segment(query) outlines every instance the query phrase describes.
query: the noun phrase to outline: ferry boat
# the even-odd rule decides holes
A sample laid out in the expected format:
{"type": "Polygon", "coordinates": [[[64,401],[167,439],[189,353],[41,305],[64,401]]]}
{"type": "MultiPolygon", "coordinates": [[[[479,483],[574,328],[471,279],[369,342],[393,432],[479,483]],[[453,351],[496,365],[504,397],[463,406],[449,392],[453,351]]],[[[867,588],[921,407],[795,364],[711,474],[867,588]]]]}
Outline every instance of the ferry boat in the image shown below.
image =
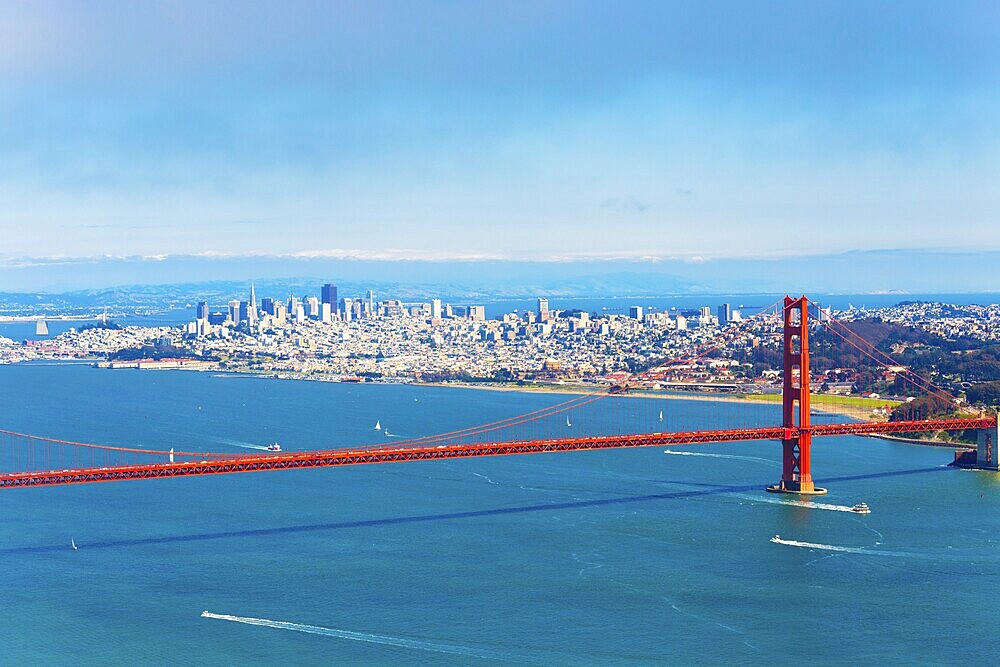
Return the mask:
{"type": "Polygon", "coordinates": [[[869,506],[865,502],[861,502],[854,505],[851,509],[851,511],[856,513],[867,514],[871,512],[869,506]]]}
{"type": "Polygon", "coordinates": [[[275,443],[268,444],[266,448],[268,451],[274,452],[278,452],[282,451],[281,447],[279,443],[275,442],[275,443]]]}

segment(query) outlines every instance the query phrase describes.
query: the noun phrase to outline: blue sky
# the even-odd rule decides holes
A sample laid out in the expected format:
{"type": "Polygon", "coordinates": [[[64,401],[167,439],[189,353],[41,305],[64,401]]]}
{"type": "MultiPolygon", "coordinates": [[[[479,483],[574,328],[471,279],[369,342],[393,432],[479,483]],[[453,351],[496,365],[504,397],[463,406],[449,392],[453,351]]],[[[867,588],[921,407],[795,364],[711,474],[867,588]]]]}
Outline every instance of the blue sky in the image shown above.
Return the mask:
{"type": "Polygon", "coordinates": [[[858,249],[999,250],[1000,234],[1000,2],[973,2],[510,2],[14,2],[0,3],[0,258],[264,254],[332,257],[549,259],[603,257],[722,258],[834,253],[858,249]]]}

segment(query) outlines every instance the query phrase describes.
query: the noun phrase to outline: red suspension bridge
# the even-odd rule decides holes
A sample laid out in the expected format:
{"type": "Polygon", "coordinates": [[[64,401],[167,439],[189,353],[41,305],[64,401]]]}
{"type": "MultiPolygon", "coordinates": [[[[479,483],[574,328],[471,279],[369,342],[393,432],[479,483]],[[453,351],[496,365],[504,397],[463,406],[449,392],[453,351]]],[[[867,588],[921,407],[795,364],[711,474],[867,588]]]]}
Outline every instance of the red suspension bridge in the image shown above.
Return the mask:
{"type": "MultiPolygon", "coordinates": [[[[805,298],[784,298],[775,331],[780,338],[782,367],[781,424],[638,433],[628,431],[613,435],[582,435],[574,437],[500,437],[502,433],[524,433],[524,428],[566,413],[566,426],[570,425],[568,414],[597,401],[641,401],[626,394],[632,389],[663,375],[665,369],[706,357],[713,350],[749,333],[747,328],[735,327],[722,339],[687,356],[634,375],[622,384],[601,391],[578,395],[540,410],[491,423],[441,434],[395,441],[392,445],[235,455],[216,452],[199,452],[120,447],[40,437],[0,430],[0,488],[13,488],[367,464],[639,447],[764,440],[774,440],[782,442],[782,477],[769,491],[809,495],[826,492],[813,484],[811,469],[811,442],[814,437],[841,435],[896,434],[935,431],[978,430],[978,450],[970,465],[997,470],[997,419],[983,416],[873,422],[811,423],[809,336],[810,332],[809,301],[805,298]]],[[[891,359],[843,325],[827,318],[827,330],[878,364],[898,368],[891,359]]],[[[907,382],[950,403],[954,398],[929,382],[911,373],[907,382]]]]}

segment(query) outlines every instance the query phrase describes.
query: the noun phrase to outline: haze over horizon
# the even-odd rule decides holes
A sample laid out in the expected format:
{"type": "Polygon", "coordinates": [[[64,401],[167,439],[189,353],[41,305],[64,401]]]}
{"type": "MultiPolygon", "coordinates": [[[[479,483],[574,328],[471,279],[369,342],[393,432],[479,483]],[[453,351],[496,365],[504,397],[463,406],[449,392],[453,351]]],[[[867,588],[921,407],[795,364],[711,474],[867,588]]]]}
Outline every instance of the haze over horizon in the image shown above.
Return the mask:
{"type": "MultiPolygon", "coordinates": [[[[773,3],[765,10],[742,3],[530,3],[506,5],[291,2],[278,5],[227,2],[109,3],[88,6],[57,2],[3,4],[0,12],[0,180],[0,281],[27,289],[52,287],[68,280],[52,266],[142,265],[133,258],[220,261],[230,267],[248,258],[294,260],[617,262],[758,262],[764,271],[775,257],[835,257],[855,251],[989,257],[999,250],[1000,117],[1000,6],[994,3],[773,3]]],[[[945,262],[937,266],[943,278],[963,269],[945,262]]],[[[869,290],[906,288],[875,279],[869,290]]],[[[147,265],[134,273],[135,283],[152,273],[147,265]]]]}

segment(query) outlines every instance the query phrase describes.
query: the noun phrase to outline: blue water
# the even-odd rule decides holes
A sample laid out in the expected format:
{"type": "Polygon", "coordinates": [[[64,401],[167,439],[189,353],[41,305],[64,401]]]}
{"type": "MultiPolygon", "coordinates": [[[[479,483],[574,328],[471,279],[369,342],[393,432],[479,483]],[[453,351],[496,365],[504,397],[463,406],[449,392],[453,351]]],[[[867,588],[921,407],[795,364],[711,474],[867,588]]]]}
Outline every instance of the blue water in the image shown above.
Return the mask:
{"type": "MultiPolygon", "coordinates": [[[[846,436],[818,440],[814,446],[814,474],[831,492],[809,508],[761,490],[780,476],[779,445],[768,442],[672,448],[674,456],[655,448],[249,474],[2,491],[0,534],[0,663],[149,664],[548,664],[737,663],[783,661],[981,664],[992,658],[994,591],[1000,572],[1000,481],[995,475],[947,469],[951,451],[846,436]],[[841,510],[863,499],[874,511],[863,516],[841,510]],[[769,542],[774,535],[812,547],[769,542]]],[[[447,388],[349,385],[223,377],[191,372],[108,371],[81,366],[0,366],[0,426],[7,429],[104,443],[228,450],[275,440],[299,449],[373,440],[375,418],[417,435],[537,408],[560,397],[447,388]]],[[[686,401],[683,414],[705,422],[736,405],[686,401]]]]}

